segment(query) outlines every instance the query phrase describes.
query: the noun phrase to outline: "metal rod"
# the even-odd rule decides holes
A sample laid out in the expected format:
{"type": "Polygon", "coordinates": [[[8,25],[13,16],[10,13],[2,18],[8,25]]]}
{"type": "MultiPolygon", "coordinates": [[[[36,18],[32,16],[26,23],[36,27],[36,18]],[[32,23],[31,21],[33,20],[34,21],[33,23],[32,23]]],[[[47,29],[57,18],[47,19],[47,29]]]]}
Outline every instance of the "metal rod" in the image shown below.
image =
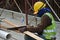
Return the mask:
{"type": "Polygon", "coordinates": [[[54,0],[55,4],[60,8],[59,4],[54,0]]]}
{"type": "Polygon", "coordinates": [[[45,0],[47,4],[51,9],[54,14],[59,21],[60,21],[60,20],[56,13],[51,6],[47,0],[45,0]]]}
{"type": "Polygon", "coordinates": [[[15,1],[17,0],[14,0],[15,3],[21,13],[22,13],[22,11],[18,5],[19,4],[15,1]]]}
{"type": "Polygon", "coordinates": [[[27,4],[29,5],[32,10],[34,9],[32,7],[28,0],[26,0],[27,4]]]}

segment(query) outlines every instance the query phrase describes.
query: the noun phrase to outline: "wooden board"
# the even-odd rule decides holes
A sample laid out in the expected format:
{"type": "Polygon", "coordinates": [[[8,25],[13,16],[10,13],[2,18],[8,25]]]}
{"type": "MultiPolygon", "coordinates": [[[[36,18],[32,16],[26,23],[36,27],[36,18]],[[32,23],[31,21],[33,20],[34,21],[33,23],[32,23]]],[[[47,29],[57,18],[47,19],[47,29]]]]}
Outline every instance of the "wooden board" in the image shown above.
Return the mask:
{"type": "Polygon", "coordinates": [[[14,27],[17,27],[17,25],[13,24],[13,23],[6,19],[3,19],[3,23],[4,22],[14,27]]]}
{"type": "Polygon", "coordinates": [[[28,31],[25,31],[24,33],[37,40],[45,40],[32,33],[28,31]]]}

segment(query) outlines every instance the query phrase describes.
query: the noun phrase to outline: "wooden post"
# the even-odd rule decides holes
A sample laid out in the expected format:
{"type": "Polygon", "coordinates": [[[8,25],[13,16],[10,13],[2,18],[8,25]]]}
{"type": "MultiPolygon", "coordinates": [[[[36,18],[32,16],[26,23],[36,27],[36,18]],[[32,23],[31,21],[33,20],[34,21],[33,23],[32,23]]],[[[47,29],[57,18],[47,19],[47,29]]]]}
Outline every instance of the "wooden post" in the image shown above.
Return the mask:
{"type": "Polygon", "coordinates": [[[26,20],[26,25],[28,25],[28,18],[27,7],[28,7],[26,1],[26,0],[25,1],[25,8],[26,20]]]}

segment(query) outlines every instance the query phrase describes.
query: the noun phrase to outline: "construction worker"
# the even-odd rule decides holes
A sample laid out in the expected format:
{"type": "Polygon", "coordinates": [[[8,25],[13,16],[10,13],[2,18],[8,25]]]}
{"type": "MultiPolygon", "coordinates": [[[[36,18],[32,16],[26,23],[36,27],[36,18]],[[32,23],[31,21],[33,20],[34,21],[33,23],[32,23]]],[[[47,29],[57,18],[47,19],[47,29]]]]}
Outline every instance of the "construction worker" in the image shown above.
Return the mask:
{"type": "MultiPolygon", "coordinates": [[[[40,20],[41,23],[36,27],[29,27],[25,26],[21,28],[19,28],[20,32],[24,33],[22,32],[27,31],[29,31],[34,33],[38,33],[35,35],[37,35],[45,40],[56,40],[56,36],[55,38],[56,32],[56,24],[54,19],[52,15],[51,14],[51,10],[50,9],[45,7],[46,5],[46,4],[40,1],[39,1],[35,3],[34,6],[34,15],[36,15],[40,17],[41,17],[41,22],[40,20]]],[[[31,37],[27,35],[25,35],[25,40],[36,40],[31,37]]]]}

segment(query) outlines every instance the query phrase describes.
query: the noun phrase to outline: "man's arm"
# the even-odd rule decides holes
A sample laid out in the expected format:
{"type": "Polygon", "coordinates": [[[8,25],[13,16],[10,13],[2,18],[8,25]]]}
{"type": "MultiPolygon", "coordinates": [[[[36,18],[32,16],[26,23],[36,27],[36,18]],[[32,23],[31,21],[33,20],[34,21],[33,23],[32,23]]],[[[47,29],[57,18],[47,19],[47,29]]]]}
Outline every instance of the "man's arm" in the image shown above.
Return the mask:
{"type": "Polygon", "coordinates": [[[40,24],[36,27],[31,27],[27,28],[27,31],[40,33],[43,32],[44,29],[48,26],[52,24],[51,22],[52,20],[46,15],[44,15],[41,19],[41,24],[40,24]]]}

